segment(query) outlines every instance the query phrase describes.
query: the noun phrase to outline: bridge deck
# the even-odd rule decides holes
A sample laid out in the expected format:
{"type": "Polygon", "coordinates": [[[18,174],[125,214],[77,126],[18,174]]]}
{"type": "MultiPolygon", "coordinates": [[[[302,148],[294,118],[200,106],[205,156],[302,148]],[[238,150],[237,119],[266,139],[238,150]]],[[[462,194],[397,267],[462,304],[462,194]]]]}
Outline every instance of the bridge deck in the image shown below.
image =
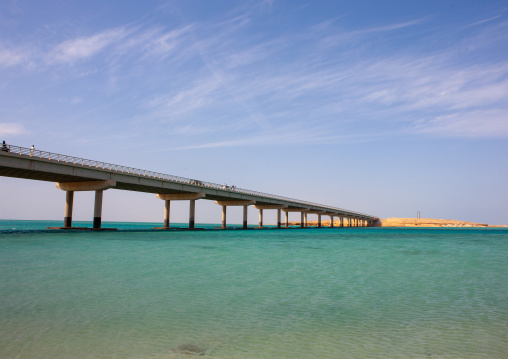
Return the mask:
{"type": "Polygon", "coordinates": [[[323,211],[338,216],[346,216],[366,220],[375,220],[377,217],[335,207],[273,195],[245,189],[227,187],[223,185],[150,171],[58,154],[10,145],[7,149],[3,148],[0,152],[0,176],[12,177],[53,182],[71,182],[116,180],[115,189],[162,194],[175,194],[202,193],[206,195],[205,199],[222,201],[251,200],[261,205],[279,204],[297,208],[308,208],[312,211],[323,211]]]}

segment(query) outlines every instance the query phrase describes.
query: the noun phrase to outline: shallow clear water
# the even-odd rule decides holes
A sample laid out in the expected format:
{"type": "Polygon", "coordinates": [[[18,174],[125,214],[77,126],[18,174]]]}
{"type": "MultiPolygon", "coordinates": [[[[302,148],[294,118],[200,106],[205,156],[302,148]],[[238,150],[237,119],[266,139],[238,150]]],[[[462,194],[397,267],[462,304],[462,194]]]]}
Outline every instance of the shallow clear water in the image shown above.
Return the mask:
{"type": "Polygon", "coordinates": [[[341,228],[228,231],[154,231],[151,224],[105,223],[105,227],[118,227],[118,232],[69,232],[44,230],[48,226],[58,226],[61,222],[0,221],[0,358],[188,358],[197,355],[215,358],[508,358],[508,229],[433,229],[341,228]]]}

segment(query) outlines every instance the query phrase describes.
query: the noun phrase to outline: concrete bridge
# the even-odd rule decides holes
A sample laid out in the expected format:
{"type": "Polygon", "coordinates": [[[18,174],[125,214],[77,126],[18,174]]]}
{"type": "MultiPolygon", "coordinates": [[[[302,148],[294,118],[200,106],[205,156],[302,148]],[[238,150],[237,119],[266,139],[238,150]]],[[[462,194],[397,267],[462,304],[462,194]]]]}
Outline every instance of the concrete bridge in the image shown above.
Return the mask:
{"type": "Polygon", "coordinates": [[[223,185],[113,164],[11,145],[5,145],[0,150],[0,176],[55,182],[57,188],[66,192],[64,223],[63,228],[72,228],[72,215],[74,191],[95,191],[95,197],[93,229],[101,229],[103,193],[108,189],[114,189],[153,193],[159,199],[164,201],[164,225],[161,229],[170,229],[170,201],[181,200],[190,201],[189,228],[195,228],[195,210],[196,200],[203,199],[212,200],[222,208],[222,228],[226,228],[227,218],[227,206],[243,206],[243,228],[247,228],[247,207],[252,206],[259,210],[259,227],[263,228],[263,210],[277,210],[277,228],[281,228],[281,212],[285,213],[285,227],[288,228],[288,216],[291,211],[300,213],[300,227],[306,227],[308,214],[316,214],[318,218],[318,227],[321,227],[321,216],[330,216],[332,228],[335,216],[340,218],[340,226],[358,227],[363,226],[373,226],[379,219],[374,216],[329,206],[223,185]]]}

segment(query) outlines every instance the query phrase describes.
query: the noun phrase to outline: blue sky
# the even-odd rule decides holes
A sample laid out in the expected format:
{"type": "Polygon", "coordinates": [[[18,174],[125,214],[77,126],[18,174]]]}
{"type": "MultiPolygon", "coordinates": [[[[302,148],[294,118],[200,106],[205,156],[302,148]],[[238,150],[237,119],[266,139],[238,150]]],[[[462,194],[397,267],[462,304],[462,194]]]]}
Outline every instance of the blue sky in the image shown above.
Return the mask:
{"type": "MultiPolygon", "coordinates": [[[[508,140],[508,6],[502,1],[241,1],[4,1],[0,5],[0,138],[14,144],[140,168],[262,191],[345,208],[382,217],[414,217],[419,210],[423,217],[456,219],[508,225],[508,140]]],[[[0,177],[2,204],[0,218],[55,219],[63,218],[64,194],[49,183],[0,177]]],[[[105,194],[103,220],[162,221],[163,203],[152,195],[110,190],[105,194]]],[[[198,201],[197,222],[220,222],[220,208],[209,201],[198,201]]],[[[75,219],[89,220],[92,216],[93,194],[82,193],[75,199],[75,219]]],[[[178,203],[172,213],[172,221],[187,221],[188,203],[178,203]]],[[[231,221],[241,221],[241,211],[231,210],[231,221]]],[[[250,210],[250,220],[255,223],[256,213],[250,210]]]]}

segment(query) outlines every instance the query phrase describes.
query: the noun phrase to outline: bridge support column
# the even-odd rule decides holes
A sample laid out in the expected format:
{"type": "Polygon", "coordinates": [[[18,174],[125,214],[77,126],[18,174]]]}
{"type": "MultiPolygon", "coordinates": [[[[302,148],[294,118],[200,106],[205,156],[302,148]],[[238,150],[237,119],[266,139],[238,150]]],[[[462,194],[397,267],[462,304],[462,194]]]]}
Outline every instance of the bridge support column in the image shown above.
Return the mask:
{"type": "Polygon", "coordinates": [[[285,212],[285,228],[288,228],[289,224],[289,213],[287,212],[285,212]]]}
{"type": "Polygon", "coordinates": [[[307,228],[308,226],[308,220],[307,213],[304,213],[304,227],[307,228]]]}
{"type": "Polygon", "coordinates": [[[190,229],[194,229],[195,227],[195,205],[196,201],[197,200],[194,199],[190,200],[189,215],[189,227],[190,229]]]}
{"type": "Polygon", "coordinates": [[[340,227],[344,227],[344,217],[340,217],[340,227]]]}
{"type": "Polygon", "coordinates": [[[225,206],[222,206],[222,228],[225,229],[227,225],[227,219],[226,221],[227,215],[227,206],[223,205],[225,206]]]}
{"type": "Polygon", "coordinates": [[[102,210],[103,194],[103,190],[97,190],[95,193],[95,202],[94,209],[93,228],[95,229],[100,229],[101,227],[102,210]]]}
{"type": "Polygon", "coordinates": [[[222,206],[222,228],[225,229],[227,225],[226,217],[227,215],[227,206],[243,206],[243,216],[244,214],[243,221],[243,228],[247,228],[247,206],[255,204],[255,201],[251,200],[228,200],[224,201],[220,200],[216,200],[215,204],[222,206]]]}
{"type": "Polygon", "coordinates": [[[116,186],[116,181],[108,180],[103,181],[94,181],[72,182],[62,182],[56,183],[56,188],[67,192],[66,195],[66,201],[64,223],[64,228],[71,228],[72,224],[72,217],[73,197],[75,191],[95,191],[95,202],[94,207],[93,228],[96,229],[100,229],[101,225],[102,209],[103,191],[116,186]]]}
{"type": "Polygon", "coordinates": [[[281,209],[289,207],[287,205],[275,204],[255,204],[254,207],[255,208],[259,210],[259,228],[263,228],[263,210],[270,210],[275,209],[278,211],[277,214],[277,228],[280,228],[280,221],[281,223],[280,217],[281,209]]]}
{"type": "Polygon", "coordinates": [[[68,228],[72,227],[72,219],[73,203],[74,191],[66,191],[66,201],[65,208],[64,223],[64,227],[68,227],[68,228]]]}
{"type": "Polygon", "coordinates": [[[321,228],[321,214],[318,214],[318,228],[321,228]]]}
{"type": "Polygon", "coordinates": [[[334,226],[334,216],[332,215],[330,215],[330,227],[333,228],[334,226]]]}
{"type": "Polygon", "coordinates": [[[165,200],[165,204],[164,219],[164,228],[167,229],[170,227],[170,200],[165,200]]]}
{"type": "MultiPolygon", "coordinates": [[[[170,228],[170,201],[177,200],[190,200],[189,211],[189,229],[195,229],[195,204],[196,200],[205,197],[205,193],[189,193],[169,194],[165,194],[157,194],[156,197],[160,199],[165,201],[164,222],[164,226],[162,229],[166,229],[170,228]]],[[[154,227],[160,230],[160,227],[154,227]]]]}
{"type": "Polygon", "coordinates": [[[301,212],[301,216],[300,227],[303,228],[304,228],[304,212],[301,212]]]}

